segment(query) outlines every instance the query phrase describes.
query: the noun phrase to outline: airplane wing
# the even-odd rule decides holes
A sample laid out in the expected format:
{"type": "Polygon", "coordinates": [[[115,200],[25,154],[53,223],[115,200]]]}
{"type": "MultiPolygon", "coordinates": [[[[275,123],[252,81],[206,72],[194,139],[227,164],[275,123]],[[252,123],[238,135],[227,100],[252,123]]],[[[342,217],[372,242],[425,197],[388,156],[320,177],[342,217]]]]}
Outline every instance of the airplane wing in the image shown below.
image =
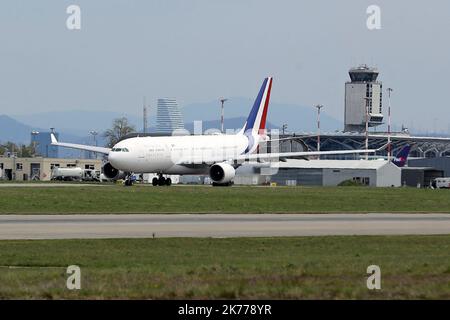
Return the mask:
{"type": "Polygon", "coordinates": [[[236,160],[243,160],[272,159],[278,159],[300,157],[316,156],[325,155],[335,155],[358,154],[366,154],[375,153],[384,150],[388,145],[388,143],[377,149],[344,150],[324,151],[313,151],[293,152],[273,153],[257,154],[253,154],[239,155],[236,160]]]}
{"type": "Polygon", "coordinates": [[[235,156],[231,155],[225,155],[223,156],[219,155],[211,156],[207,155],[191,157],[185,158],[180,160],[177,164],[184,165],[184,166],[193,164],[194,163],[198,164],[202,163],[206,163],[210,164],[218,162],[229,161],[236,161],[243,162],[249,160],[278,160],[282,161],[288,158],[294,158],[314,156],[327,155],[336,155],[359,154],[365,154],[374,153],[381,150],[385,148],[385,146],[378,149],[345,150],[327,151],[313,151],[293,152],[271,153],[266,153],[244,154],[235,156]]]}
{"type": "Polygon", "coordinates": [[[325,151],[317,151],[295,152],[270,153],[239,155],[235,160],[247,160],[268,159],[278,159],[287,158],[304,157],[326,155],[338,155],[376,153],[379,149],[370,149],[366,150],[364,149],[362,150],[347,150],[325,151]]]}
{"type": "Polygon", "coordinates": [[[51,145],[62,147],[77,149],[82,150],[105,154],[109,154],[109,153],[111,149],[109,148],[93,146],[69,143],[64,143],[58,142],[56,138],[52,132],[51,134],[51,145]]]}

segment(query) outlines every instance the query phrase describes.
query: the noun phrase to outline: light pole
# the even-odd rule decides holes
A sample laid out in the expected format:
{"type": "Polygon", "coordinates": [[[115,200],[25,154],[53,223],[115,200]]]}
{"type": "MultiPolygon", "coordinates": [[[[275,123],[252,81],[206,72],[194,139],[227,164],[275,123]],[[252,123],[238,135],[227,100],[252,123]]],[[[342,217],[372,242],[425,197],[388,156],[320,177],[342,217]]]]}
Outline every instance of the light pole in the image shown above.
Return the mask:
{"type": "Polygon", "coordinates": [[[93,130],[89,132],[91,133],[90,134],[93,136],[94,144],[96,147],[97,145],[96,137],[98,134],[98,132],[93,130]]]}
{"type": "Polygon", "coordinates": [[[39,131],[37,131],[33,130],[32,132],[31,130],[32,140],[33,156],[36,157],[36,145],[37,143],[36,138],[39,134],[39,131]]]}
{"type": "Polygon", "coordinates": [[[147,106],[146,102],[146,98],[144,95],[143,100],[143,131],[144,137],[147,132],[148,126],[147,106]]]}
{"type": "Polygon", "coordinates": [[[15,146],[14,142],[11,146],[12,152],[11,151],[11,155],[13,158],[13,167],[12,180],[15,181],[16,179],[16,170],[17,172],[16,163],[15,146]]]}
{"type": "Polygon", "coordinates": [[[283,124],[282,127],[282,136],[286,135],[285,134],[285,132],[288,126],[286,125],[288,124],[283,124]]]}
{"type": "MultiPolygon", "coordinates": [[[[319,104],[314,107],[317,108],[317,141],[317,151],[320,151],[320,112],[323,107],[324,106],[319,104]]],[[[319,158],[320,160],[320,155],[319,158]]]]}
{"type": "MultiPolygon", "coordinates": [[[[285,134],[285,132],[288,126],[286,125],[288,124],[283,124],[282,127],[282,136],[280,137],[284,138],[285,134]]],[[[283,149],[283,145],[282,141],[284,140],[280,140],[279,145],[279,149],[283,149]]]]}
{"type": "MultiPolygon", "coordinates": [[[[50,145],[46,144],[46,158],[50,157],[49,156],[49,146],[50,145]]],[[[51,130],[51,134],[54,134],[56,136],[55,128],[53,127],[51,127],[50,130],[51,130]]]]}
{"type": "MultiPolygon", "coordinates": [[[[366,103],[365,108],[365,149],[368,150],[369,142],[368,136],[369,120],[369,102],[371,98],[366,97],[365,100],[366,103]]],[[[368,153],[366,153],[365,158],[367,161],[368,159],[368,153]]]]}
{"type": "Polygon", "coordinates": [[[223,98],[220,99],[221,105],[221,132],[224,133],[224,103],[229,99],[223,98]]]}
{"type": "MultiPolygon", "coordinates": [[[[96,145],[97,147],[97,142],[96,137],[98,134],[98,132],[94,130],[93,130],[91,131],[90,132],[90,133],[93,137],[95,147],[96,145]]],[[[95,155],[95,159],[96,157],[96,153],[94,153],[95,155]]]]}
{"type": "Polygon", "coordinates": [[[392,160],[391,159],[391,137],[391,94],[393,90],[392,88],[389,88],[387,89],[388,93],[388,161],[392,160]]]}

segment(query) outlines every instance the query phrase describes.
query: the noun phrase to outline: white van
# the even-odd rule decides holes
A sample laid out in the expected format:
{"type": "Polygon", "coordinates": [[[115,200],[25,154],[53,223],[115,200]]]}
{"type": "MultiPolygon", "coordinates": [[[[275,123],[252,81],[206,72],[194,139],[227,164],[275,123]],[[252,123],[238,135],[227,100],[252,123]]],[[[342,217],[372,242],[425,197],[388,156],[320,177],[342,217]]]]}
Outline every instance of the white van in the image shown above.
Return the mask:
{"type": "Polygon", "coordinates": [[[436,178],[434,181],[434,186],[437,188],[450,188],[450,178],[448,177],[444,178],[436,178]]]}

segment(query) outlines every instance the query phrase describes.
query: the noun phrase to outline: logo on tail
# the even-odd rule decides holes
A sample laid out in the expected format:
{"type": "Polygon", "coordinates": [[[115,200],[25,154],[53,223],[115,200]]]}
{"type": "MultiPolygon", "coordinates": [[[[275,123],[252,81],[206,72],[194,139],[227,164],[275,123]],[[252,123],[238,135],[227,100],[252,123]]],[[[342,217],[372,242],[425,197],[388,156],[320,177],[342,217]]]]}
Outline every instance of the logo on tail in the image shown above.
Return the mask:
{"type": "Polygon", "coordinates": [[[411,147],[410,145],[407,145],[401,149],[397,155],[392,161],[393,163],[399,167],[404,167],[407,161],[407,160],[411,147]]]}

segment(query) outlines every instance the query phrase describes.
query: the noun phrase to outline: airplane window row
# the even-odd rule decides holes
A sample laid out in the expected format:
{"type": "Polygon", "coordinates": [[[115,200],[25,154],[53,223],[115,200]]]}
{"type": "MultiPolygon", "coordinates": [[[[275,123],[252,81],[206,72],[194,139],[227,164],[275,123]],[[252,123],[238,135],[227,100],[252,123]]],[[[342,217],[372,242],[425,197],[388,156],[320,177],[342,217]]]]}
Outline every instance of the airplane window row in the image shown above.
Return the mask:
{"type": "Polygon", "coordinates": [[[128,152],[130,151],[126,148],[114,148],[110,151],[115,152],[128,152]]]}

